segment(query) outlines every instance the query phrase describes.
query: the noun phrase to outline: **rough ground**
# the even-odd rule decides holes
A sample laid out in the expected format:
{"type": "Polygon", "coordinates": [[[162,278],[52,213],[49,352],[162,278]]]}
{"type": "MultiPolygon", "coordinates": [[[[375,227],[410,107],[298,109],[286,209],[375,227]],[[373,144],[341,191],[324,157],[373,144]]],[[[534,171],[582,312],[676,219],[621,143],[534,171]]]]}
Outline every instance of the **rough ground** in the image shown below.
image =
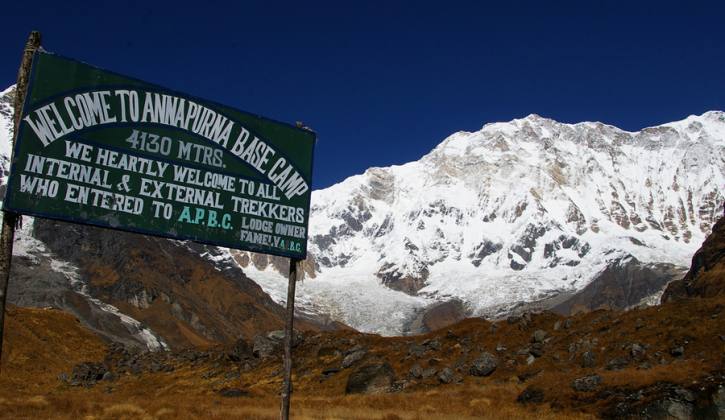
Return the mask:
{"type": "MultiPolygon", "coordinates": [[[[459,418],[484,416],[492,418],[618,416],[666,411],[715,412],[722,391],[725,348],[725,299],[711,298],[668,303],[663,306],[623,313],[599,311],[568,318],[546,313],[495,323],[470,318],[448,329],[413,338],[387,338],[350,332],[323,333],[304,336],[295,350],[295,364],[293,412],[309,418],[459,418]]],[[[0,385],[0,415],[6,418],[195,418],[226,418],[230,416],[273,418],[277,415],[277,394],[281,383],[279,352],[274,352],[274,339],[231,348],[148,354],[105,345],[100,339],[83,329],[71,316],[56,310],[12,308],[8,319],[5,354],[0,385]],[[93,361],[99,365],[80,365],[93,361]]]]}
{"type": "MultiPolygon", "coordinates": [[[[373,419],[464,418],[725,418],[725,301],[723,269],[723,242],[725,222],[721,219],[694,258],[691,271],[665,293],[666,302],[659,306],[626,311],[599,310],[567,317],[548,312],[523,315],[494,323],[479,319],[467,319],[422,336],[388,338],[348,331],[298,333],[295,351],[293,414],[297,418],[373,419]]],[[[52,309],[11,308],[8,315],[0,385],[0,416],[7,418],[221,418],[277,418],[281,368],[278,332],[237,341],[234,346],[143,354],[116,344],[109,345],[83,327],[71,315],[52,309]]]]}

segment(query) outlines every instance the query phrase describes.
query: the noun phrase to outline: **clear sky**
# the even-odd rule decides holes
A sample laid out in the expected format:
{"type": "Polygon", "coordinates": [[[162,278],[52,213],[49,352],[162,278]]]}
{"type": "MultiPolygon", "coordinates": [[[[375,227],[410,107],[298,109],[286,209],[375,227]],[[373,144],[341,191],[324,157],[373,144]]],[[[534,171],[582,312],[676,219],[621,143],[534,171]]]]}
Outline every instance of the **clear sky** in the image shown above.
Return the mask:
{"type": "Polygon", "coordinates": [[[0,85],[14,84],[23,45],[31,29],[41,30],[45,49],[105,68],[282,121],[303,121],[318,132],[313,188],[323,188],[373,166],[386,166],[418,159],[456,130],[474,131],[489,122],[506,121],[533,113],[567,122],[599,120],[631,131],[715,109],[725,110],[725,2],[618,2],[610,1],[464,2],[448,1],[425,2],[367,1],[363,2],[241,1],[224,3],[213,1],[136,2],[100,1],[89,3],[59,1],[5,2],[1,7],[3,40],[0,44],[0,85]]]}

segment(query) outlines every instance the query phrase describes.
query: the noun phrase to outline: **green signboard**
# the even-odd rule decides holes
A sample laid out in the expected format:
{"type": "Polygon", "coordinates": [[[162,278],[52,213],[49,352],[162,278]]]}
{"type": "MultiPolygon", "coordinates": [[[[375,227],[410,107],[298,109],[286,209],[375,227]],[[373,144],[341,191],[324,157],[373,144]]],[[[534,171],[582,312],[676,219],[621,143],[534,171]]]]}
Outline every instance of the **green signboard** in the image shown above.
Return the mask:
{"type": "Polygon", "coordinates": [[[311,189],[312,164],[315,133],[96,68],[80,62],[48,53],[35,53],[28,91],[14,152],[4,209],[20,213],[149,234],[301,259],[305,258],[311,189]]]}

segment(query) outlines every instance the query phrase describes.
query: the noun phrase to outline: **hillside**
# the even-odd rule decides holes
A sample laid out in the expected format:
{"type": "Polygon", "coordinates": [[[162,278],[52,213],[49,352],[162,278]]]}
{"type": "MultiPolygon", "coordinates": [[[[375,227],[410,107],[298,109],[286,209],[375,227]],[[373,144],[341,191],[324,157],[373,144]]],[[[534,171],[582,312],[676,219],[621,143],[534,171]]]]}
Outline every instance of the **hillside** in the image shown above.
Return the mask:
{"type": "MultiPolygon", "coordinates": [[[[299,334],[295,351],[293,414],[299,418],[377,419],[450,418],[619,418],[630,416],[645,418],[725,418],[725,294],[721,290],[702,296],[695,294],[655,306],[624,311],[598,310],[566,317],[549,312],[525,313],[496,323],[472,318],[419,337],[385,337],[348,331],[299,334]]],[[[281,371],[278,333],[203,351],[143,352],[114,345],[105,348],[101,341],[66,314],[56,310],[11,308],[8,319],[7,349],[0,379],[0,417],[77,418],[90,415],[102,418],[277,418],[281,371]]],[[[705,242],[694,261],[707,261],[692,279],[725,281],[722,276],[706,277],[723,263],[723,218],[705,242]]]]}

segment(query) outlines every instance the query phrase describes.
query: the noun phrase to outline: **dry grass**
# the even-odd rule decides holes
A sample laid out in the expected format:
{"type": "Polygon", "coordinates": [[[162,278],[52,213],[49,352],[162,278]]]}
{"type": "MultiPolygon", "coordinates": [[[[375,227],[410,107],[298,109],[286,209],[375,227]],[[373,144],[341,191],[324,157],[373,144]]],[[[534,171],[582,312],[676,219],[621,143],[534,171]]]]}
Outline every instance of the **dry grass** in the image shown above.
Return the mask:
{"type": "MultiPolygon", "coordinates": [[[[603,387],[633,389],[664,381],[688,385],[705,375],[723,370],[724,343],[716,335],[725,330],[724,298],[694,300],[623,313],[598,311],[573,317],[573,328],[554,331],[552,326],[561,317],[546,313],[535,316],[526,328],[500,321],[494,333],[489,322],[478,319],[465,320],[446,330],[418,337],[387,338],[344,331],[309,336],[296,353],[292,411],[295,419],[385,419],[389,420],[493,418],[498,419],[569,419],[592,418],[611,402],[596,399],[593,393],[577,393],[571,387],[572,379],[594,373],[603,376],[603,387]],[[400,378],[404,378],[413,364],[443,367],[453,365],[462,358],[468,363],[483,350],[494,353],[498,343],[509,349],[499,355],[499,367],[489,378],[479,378],[463,374],[463,383],[442,385],[435,377],[415,382],[402,392],[376,395],[344,395],[345,384],[352,369],[346,369],[324,380],[320,374],[323,369],[341,364],[341,356],[318,351],[329,346],[344,350],[356,344],[369,348],[368,360],[387,360],[400,378]],[[634,342],[646,345],[651,369],[639,369],[635,363],[616,372],[604,369],[605,360],[628,355],[628,346],[634,342]],[[529,344],[532,332],[537,329],[545,329],[551,338],[544,355],[530,366],[515,351],[529,344]],[[579,366],[577,357],[571,358],[568,348],[571,343],[596,339],[597,367],[586,369],[579,366]],[[419,343],[433,337],[441,343],[441,350],[417,358],[407,355],[411,343],[419,343]],[[545,403],[526,405],[516,403],[516,398],[529,386],[544,390],[545,403]],[[669,347],[686,342],[686,357],[680,359],[669,356],[669,347]],[[661,356],[667,364],[658,364],[661,356]],[[462,339],[471,343],[461,346],[462,339]]],[[[215,368],[210,361],[194,366],[178,360],[172,373],[125,374],[113,382],[102,382],[90,388],[67,386],[56,380],[60,372],[70,372],[73,365],[85,361],[104,360],[105,344],[85,329],[72,317],[59,311],[38,309],[13,309],[7,321],[6,349],[0,381],[0,417],[16,419],[30,418],[84,419],[226,419],[230,418],[277,419],[279,410],[278,392],[281,382],[279,361],[268,362],[248,372],[241,372],[238,379],[223,380],[223,375],[207,378],[201,376],[215,368]],[[248,397],[223,398],[216,391],[223,387],[237,387],[249,391],[248,397]]],[[[230,362],[221,367],[222,371],[237,370],[238,366],[230,362]]]]}
{"type": "MultiPolygon", "coordinates": [[[[528,408],[513,404],[511,400],[499,401],[497,395],[501,392],[508,393],[512,390],[497,389],[493,393],[462,391],[444,391],[420,392],[398,395],[347,397],[297,397],[292,399],[292,411],[294,419],[332,419],[371,420],[386,419],[413,420],[434,418],[444,420],[462,419],[585,419],[594,417],[581,413],[556,411],[547,406],[540,406],[528,408]]],[[[177,394],[174,398],[156,399],[131,399],[125,402],[114,402],[112,396],[101,396],[89,390],[90,395],[80,399],[78,395],[63,399],[51,398],[47,405],[38,405],[29,401],[13,400],[0,405],[2,418],[115,419],[193,419],[197,418],[214,419],[244,418],[249,419],[277,419],[279,415],[279,400],[267,397],[256,398],[222,399],[215,397],[185,399],[177,394]]]]}

